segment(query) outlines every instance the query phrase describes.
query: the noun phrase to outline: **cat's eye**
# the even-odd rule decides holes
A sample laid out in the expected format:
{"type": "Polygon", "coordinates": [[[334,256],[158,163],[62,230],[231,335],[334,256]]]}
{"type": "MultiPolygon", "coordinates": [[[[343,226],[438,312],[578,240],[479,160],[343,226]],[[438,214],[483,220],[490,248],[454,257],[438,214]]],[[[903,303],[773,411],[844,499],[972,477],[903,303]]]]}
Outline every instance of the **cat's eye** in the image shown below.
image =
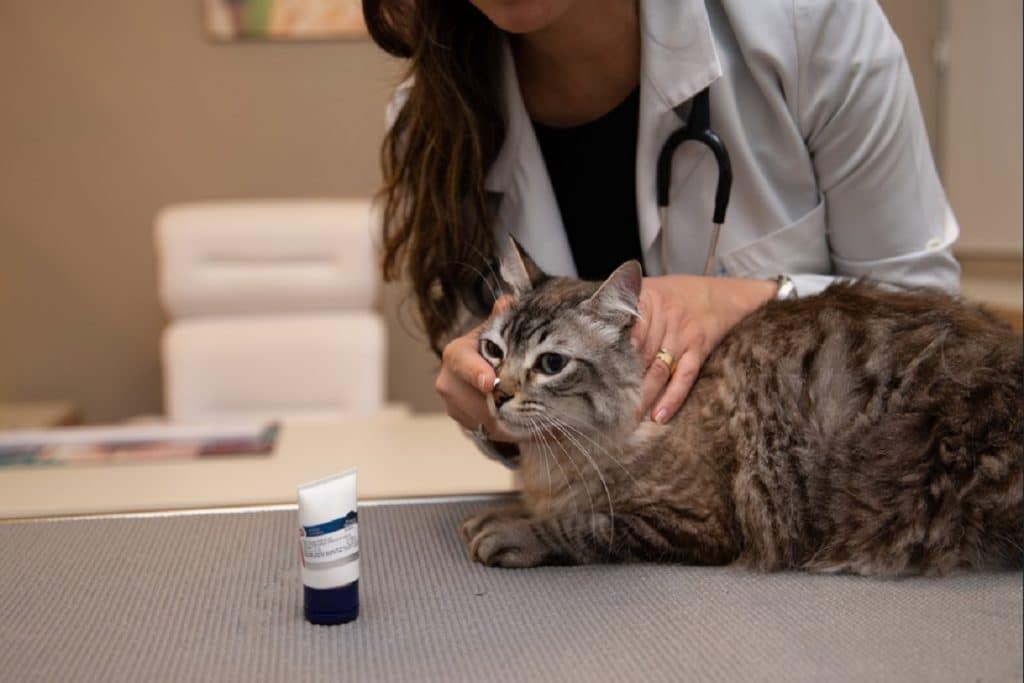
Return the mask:
{"type": "Polygon", "coordinates": [[[493,359],[497,361],[501,361],[503,357],[503,350],[493,341],[489,339],[483,339],[481,342],[481,347],[484,355],[489,358],[493,359]]]}
{"type": "Polygon", "coordinates": [[[542,373],[548,375],[554,375],[560,372],[566,365],[569,359],[565,356],[557,353],[542,353],[537,359],[535,364],[535,368],[542,373]]]}

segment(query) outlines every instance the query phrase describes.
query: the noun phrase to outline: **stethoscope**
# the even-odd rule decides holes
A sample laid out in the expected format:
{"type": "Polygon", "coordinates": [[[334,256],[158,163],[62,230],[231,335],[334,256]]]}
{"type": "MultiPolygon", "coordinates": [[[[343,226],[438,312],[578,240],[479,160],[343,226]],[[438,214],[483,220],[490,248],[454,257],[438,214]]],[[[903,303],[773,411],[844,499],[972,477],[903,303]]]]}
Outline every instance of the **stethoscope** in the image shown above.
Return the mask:
{"type": "Polygon", "coordinates": [[[672,158],[679,145],[690,140],[695,140],[707,146],[714,154],[718,168],[718,177],[712,221],[712,234],[703,274],[707,276],[711,274],[714,265],[718,239],[729,201],[732,181],[732,173],[730,159],[726,148],[720,137],[710,127],[709,89],[705,88],[693,98],[689,116],[685,116],[685,103],[675,108],[675,112],[685,124],[670,135],[662,147],[657,161],[656,190],[661,233],[661,262],[663,273],[668,274],[667,243],[668,211],[672,169],[672,158]]]}

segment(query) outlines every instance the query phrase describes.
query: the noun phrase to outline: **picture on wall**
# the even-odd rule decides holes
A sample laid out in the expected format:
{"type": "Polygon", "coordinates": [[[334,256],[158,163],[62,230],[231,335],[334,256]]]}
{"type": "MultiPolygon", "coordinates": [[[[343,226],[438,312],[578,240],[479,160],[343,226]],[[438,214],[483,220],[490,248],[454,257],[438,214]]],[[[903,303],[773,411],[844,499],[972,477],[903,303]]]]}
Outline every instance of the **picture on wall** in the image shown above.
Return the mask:
{"type": "Polygon", "coordinates": [[[203,0],[205,8],[205,19],[207,31],[213,38],[224,41],[247,40],[326,40],[342,38],[363,37],[367,34],[363,20],[360,0],[203,0]]]}

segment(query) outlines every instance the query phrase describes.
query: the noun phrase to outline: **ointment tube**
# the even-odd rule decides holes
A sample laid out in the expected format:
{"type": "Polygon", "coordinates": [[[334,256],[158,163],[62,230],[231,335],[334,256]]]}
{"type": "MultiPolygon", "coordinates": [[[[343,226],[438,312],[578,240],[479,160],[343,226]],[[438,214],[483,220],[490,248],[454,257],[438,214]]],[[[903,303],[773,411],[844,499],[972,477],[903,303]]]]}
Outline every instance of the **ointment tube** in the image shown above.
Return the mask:
{"type": "Polygon", "coordinates": [[[356,470],[352,469],[337,475],[299,486],[298,491],[298,508],[301,554],[301,573],[303,585],[305,618],[313,624],[339,624],[357,619],[359,608],[358,584],[359,574],[359,550],[357,516],[356,470]]]}

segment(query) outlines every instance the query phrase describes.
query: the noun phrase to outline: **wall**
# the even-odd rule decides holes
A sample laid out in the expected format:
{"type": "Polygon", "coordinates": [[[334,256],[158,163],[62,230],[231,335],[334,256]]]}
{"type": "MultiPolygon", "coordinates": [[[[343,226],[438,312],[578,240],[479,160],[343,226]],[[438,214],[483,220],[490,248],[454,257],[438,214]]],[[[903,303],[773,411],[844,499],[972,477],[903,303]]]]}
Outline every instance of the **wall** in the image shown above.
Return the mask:
{"type": "Polygon", "coordinates": [[[941,74],[933,58],[934,45],[939,38],[942,26],[941,3],[936,0],[880,0],[880,4],[894,30],[901,40],[913,75],[922,113],[933,150],[938,151],[939,106],[941,95],[941,74]]]}
{"type": "MultiPolygon", "coordinates": [[[[172,202],[228,197],[369,196],[379,187],[378,146],[383,130],[383,107],[400,75],[399,66],[367,41],[289,44],[214,44],[204,38],[199,0],[154,1],[34,2],[0,2],[0,309],[0,400],[69,399],[79,406],[88,422],[161,411],[157,347],[163,321],[157,300],[151,222],[157,208],[172,202]]],[[[405,378],[393,394],[412,384],[429,392],[429,362],[418,343],[394,348],[394,378],[405,378]]]]}
{"type": "Polygon", "coordinates": [[[964,229],[958,250],[964,255],[1011,258],[1019,264],[1024,247],[1022,202],[1022,111],[1022,27],[1024,8],[1019,0],[947,0],[949,29],[947,46],[948,76],[943,90],[941,138],[944,151],[944,176],[951,202],[964,229]]]}

